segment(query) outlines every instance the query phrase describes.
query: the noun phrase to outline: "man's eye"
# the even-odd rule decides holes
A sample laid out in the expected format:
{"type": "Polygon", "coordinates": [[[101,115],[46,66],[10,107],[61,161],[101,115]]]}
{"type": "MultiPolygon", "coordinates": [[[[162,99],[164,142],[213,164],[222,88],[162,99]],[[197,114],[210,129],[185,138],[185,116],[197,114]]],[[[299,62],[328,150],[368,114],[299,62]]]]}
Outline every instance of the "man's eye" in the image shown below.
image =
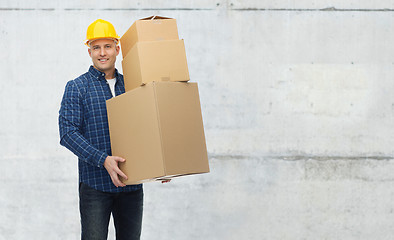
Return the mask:
{"type": "Polygon", "coordinates": [[[92,50],[98,50],[100,48],[96,46],[92,48],[94,49],[92,50]]]}
{"type": "Polygon", "coordinates": [[[107,47],[108,49],[112,47],[111,45],[106,45],[106,49],[107,47]]]}

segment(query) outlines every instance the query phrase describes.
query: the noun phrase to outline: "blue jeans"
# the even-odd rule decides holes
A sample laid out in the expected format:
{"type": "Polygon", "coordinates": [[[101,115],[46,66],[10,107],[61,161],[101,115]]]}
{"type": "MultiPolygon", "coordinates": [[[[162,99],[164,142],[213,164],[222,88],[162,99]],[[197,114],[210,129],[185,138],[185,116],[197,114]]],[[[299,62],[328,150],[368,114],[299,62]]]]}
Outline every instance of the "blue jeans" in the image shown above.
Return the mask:
{"type": "Polygon", "coordinates": [[[113,216],[117,240],[139,240],[141,233],[143,206],[143,191],[142,189],[132,192],[110,193],[98,191],[90,187],[83,183],[80,183],[79,190],[81,225],[82,230],[81,239],[84,240],[107,240],[108,228],[111,212],[113,216]]]}

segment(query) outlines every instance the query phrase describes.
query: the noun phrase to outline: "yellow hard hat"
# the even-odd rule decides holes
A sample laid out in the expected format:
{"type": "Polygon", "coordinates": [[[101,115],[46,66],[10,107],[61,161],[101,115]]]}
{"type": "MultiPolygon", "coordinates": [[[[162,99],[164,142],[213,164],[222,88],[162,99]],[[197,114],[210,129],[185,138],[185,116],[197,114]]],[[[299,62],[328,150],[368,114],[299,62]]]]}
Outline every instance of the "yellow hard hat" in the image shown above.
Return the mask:
{"type": "Polygon", "coordinates": [[[109,22],[101,19],[98,19],[91,24],[90,24],[87,30],[87,33],[85,43],[88,47],[88,43],[93,40],[103,38],[111,38],[116,39],[118,43],[120,38],[116,33],[114,26],[109,22]]]}

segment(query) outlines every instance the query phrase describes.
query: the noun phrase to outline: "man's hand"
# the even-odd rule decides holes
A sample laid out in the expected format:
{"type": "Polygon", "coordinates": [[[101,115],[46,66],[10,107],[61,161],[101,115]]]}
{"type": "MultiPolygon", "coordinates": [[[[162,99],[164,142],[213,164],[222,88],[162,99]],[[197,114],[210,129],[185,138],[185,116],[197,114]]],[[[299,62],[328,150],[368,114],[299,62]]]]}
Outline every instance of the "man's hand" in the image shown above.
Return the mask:
{"type": "Polygon", "coordinates": [[[109,156],[105,159],[104,166],[110,176],[113,183],[116,187],[122,187],[127,186],[119,180],[119,175],[127,180],[127,176],[120,170],[118,166],[118,162],[125,162],[125,159],[115,156],[109,156]]]}

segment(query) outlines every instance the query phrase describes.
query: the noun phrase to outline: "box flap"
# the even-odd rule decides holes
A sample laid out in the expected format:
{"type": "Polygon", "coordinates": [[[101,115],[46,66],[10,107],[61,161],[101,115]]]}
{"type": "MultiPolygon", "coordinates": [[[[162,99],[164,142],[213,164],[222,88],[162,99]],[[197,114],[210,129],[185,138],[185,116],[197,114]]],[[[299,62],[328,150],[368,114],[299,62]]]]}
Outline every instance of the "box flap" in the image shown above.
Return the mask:
{"type": "Polygon", "coordinates": [[[164,19],[173,19],[171,18],[159,16],[153,15],[155,16],[152,16],[140,19],[141,20],[149,20],[164,19]]]}
{"type": "Polygon", "coordinates": [[[123,58],[125,58],[129,52],[136,42],[147,41],[175,40],[179,39],[177,26],[176,23],[176,19],[158,16],[152,16],[145,18],[141,19],[134,22],[130,28],[126,31],[120,39],[123,58]]]}

